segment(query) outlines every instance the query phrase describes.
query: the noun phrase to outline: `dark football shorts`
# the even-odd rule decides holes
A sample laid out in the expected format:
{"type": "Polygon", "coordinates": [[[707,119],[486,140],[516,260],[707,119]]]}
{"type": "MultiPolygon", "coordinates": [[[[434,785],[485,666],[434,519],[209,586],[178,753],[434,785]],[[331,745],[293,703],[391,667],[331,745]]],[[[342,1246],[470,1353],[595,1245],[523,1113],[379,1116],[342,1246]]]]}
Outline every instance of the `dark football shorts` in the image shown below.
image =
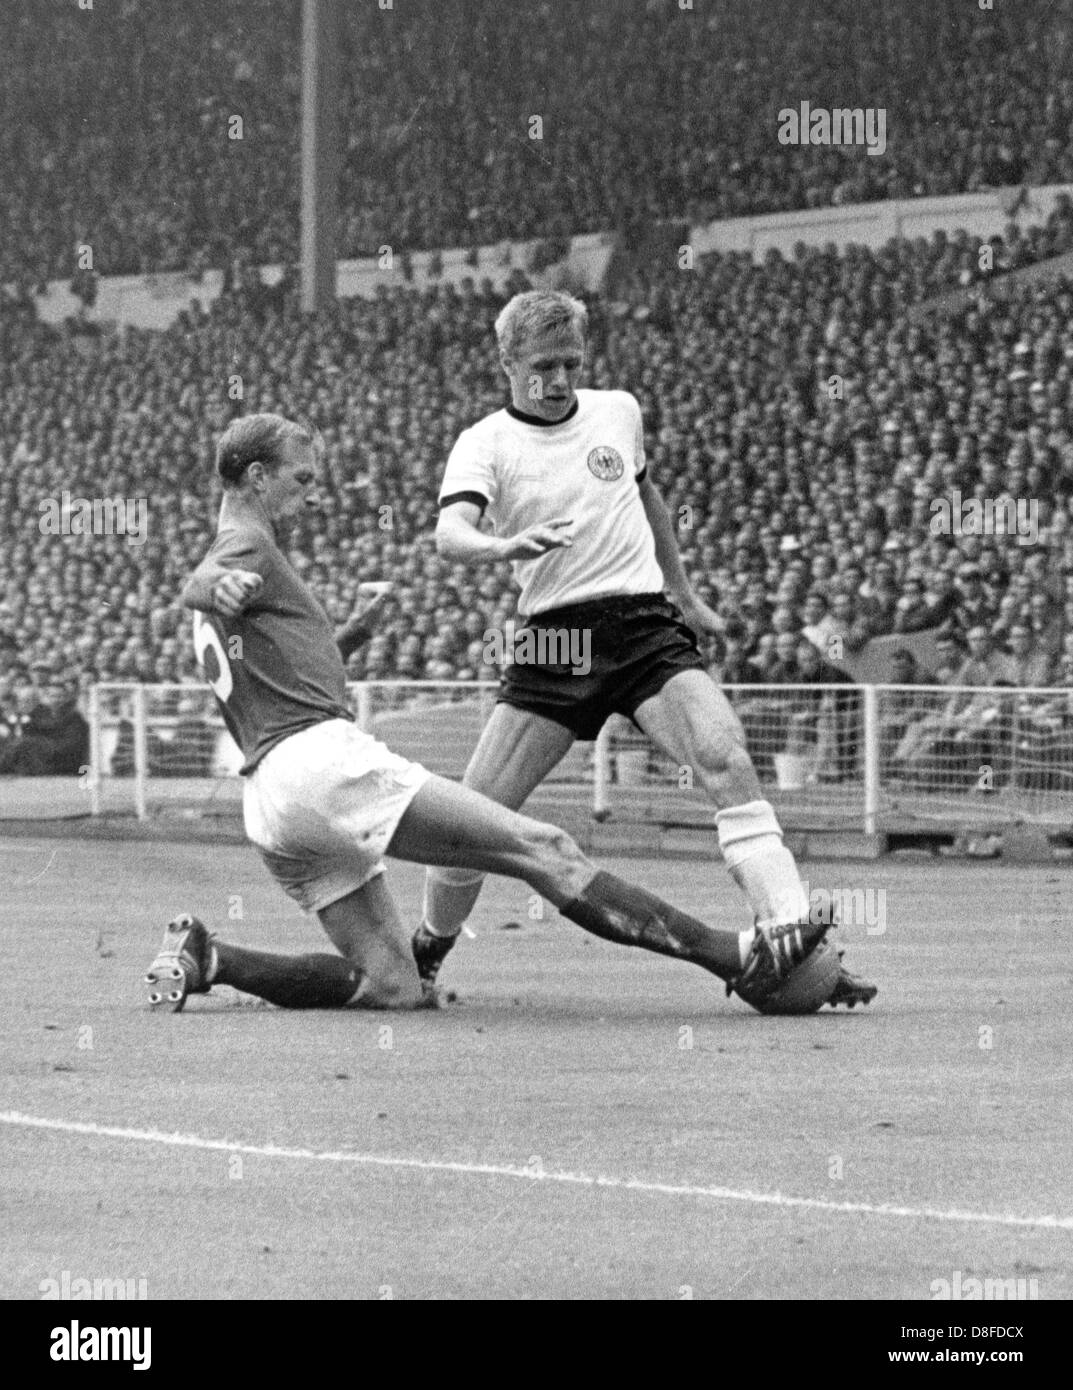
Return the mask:
{"type": "Polygon", "coordinates": [[[514,661],[503,670],[498,701],[546,717],[568,728],[578,740],[593,740],[608,717],[615,712],[631,718],[639,705],[659,692],[669,679],[681,671],[705,669],[693,631],[685,624],[680,610],[660,593],[594,599],[535,615],[514,633],[514,661]]]}

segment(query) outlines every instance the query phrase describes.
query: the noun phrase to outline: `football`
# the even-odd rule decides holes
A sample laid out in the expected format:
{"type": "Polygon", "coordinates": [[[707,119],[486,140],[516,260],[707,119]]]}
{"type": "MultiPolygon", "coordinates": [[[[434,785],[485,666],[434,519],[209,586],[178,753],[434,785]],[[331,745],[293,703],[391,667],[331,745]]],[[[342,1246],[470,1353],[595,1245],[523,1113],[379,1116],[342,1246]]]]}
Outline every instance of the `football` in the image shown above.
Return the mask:
{"type": "Polygon", "coordinates": [[[763,1014],[805,1014],[817,1012],[829,999],[840,972],[840,957],[834,946],[824,939],[803,963],[794,968],[777,991],[760,1002],[745,1000],[763,1014]]]}

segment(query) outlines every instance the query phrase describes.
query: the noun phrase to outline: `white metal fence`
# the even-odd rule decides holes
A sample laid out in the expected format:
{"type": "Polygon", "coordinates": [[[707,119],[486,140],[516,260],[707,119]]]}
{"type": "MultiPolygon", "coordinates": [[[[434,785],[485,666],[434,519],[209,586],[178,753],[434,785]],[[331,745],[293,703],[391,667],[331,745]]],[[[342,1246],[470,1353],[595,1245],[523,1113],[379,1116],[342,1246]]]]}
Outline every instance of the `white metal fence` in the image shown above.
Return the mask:
{"type": "MultiPolygon", "coordinates": [[[[743,725],[746,741],[766,794],[785,817],[814,825],[861,829],[867,833],[932,825],[979,826],[1025,821],[1060,827],[1073,826],[1073,690],[1049,689],[786,685],[725,688],[743,725]]],[[[601,732],[602,763],[610,765],[606,804],[612,816],[625,813],[668,822],[709,818],[708,803],[698,791],[696,770],[674,766],[624,721],[601,732]]]]}
{"type": "MultiPolygon", "coordinates": [[[[784,816],[818,826],[855,828],[870,832],[925,823],[983,825],[1021,820],[1062,827],[1073,825],[1073,689],[1039,689],[800,685],[729,687],[726,692],[741,721],[764,791],[784,816]]],[[[233,810],[239,796],[238,755],[207,689],[188,686],[100,685],[90,694],[91,737],[90,805],[94,813],[233,810]]],[[[710,822],[711,808],[703,792],[701,770],[670,763],[627,719],[610,719],[595,744],[577,745],[550,778],[555,793],[589,805],[598,817],[680,824],[710,822]]],[[[495,685],[464,682],[372,682],[351,686],[350,694],[359,724],[401,753],[448,777],[460,777],[495,700],[495,685]]]]}

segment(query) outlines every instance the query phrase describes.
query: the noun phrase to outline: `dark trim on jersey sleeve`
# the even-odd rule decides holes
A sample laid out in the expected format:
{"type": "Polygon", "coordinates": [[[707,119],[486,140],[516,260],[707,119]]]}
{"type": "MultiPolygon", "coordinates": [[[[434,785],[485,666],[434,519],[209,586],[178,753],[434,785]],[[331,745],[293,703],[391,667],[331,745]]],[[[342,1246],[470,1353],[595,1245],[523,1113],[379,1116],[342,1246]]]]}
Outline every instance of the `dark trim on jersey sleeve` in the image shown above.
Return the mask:
{"type": "Polygon", "coordinates": [[[512,403],[506,407],[506,413],[514,419],[526,424],[546,428],[552,428],[567,423],[578,413],[580,401],[576,396],[573,404],[566,414],[558,421],[547,420],[518,410],[512,403]]]}
{"type": "Polygon", "coordinates": [[[642,468],[640,472],[635,475],[638,485],[646,479],[648,470],[646,463],[642,468]]]}
{"type": "Polygon", "coordinates": [[[487,508],[489,499],[477,491],[463,491],[450,494],[440,499],[439,507],[441,511],[448,506],[456,503],[467,502],[478,506],[482,513],[487,508]]]}

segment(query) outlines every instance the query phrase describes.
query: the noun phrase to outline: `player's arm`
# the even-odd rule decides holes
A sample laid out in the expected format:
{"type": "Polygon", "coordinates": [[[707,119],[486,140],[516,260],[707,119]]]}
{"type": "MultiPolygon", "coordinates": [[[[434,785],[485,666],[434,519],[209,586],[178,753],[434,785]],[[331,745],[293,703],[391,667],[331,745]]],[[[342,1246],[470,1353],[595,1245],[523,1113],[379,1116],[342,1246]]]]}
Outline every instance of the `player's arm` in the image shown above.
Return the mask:
{"type": "Polygon", "coordinates": [[[435,540],[438,554],[448,559],[465,563],[527,559],[535,558],[551,550],[572,545],[568,529],[574,524],[571,518],[559,518],[529,527],[512,537],[499,537],[482,532],[478,527],[484,509],[480,502],[467,497],[458,500],[444,499],[436,525],[435,540]]]}
{"type": "Polygon", "coordinates": [[[694,591],[685,572],[670,516],[659,492],[646,474],[638,479],[638,487],[643,507],[654,537],[657,561],[662,569],[667,590],[680,608],[689,625],[701,633],[723,633],[726,624],[694,591]]]}
{"type": "Polygon", "coordinates": [[[236,537],[234,542],[222,544],[218,541],[189,577],[179,597],[184,607],[233,619],[248,607],[259,593],[263,585],[263,576],[259,571],[254,547],[236,537]]]}
{"type": "Polygon", "coordinates": [[[364,582],[357,588],[362,601],[349,620],[336,632],[336,642],[344,662],[357,650],[370,641],[373,635],[372,619],[386,601],[393,586],[389,581],[364,582]]]}

